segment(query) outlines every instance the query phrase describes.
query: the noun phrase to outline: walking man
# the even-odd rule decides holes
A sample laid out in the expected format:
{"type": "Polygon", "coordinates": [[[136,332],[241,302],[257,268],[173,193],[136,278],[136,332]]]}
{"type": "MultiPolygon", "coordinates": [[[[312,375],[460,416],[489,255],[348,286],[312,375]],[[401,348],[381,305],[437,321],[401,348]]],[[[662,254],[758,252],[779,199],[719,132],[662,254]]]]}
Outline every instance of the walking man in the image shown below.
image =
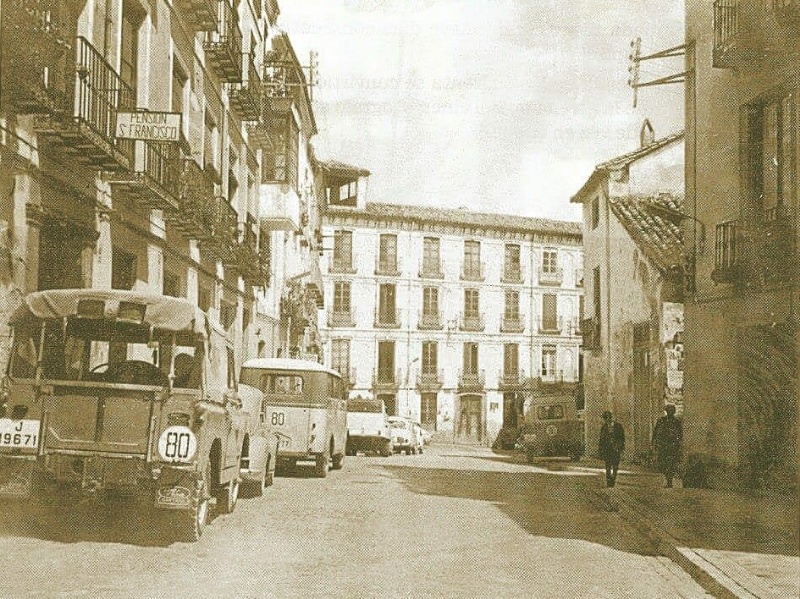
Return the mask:
{"type": "Polygon", "coordinates": [[[653,433],[653,447],[657,455],[659,470],[664,474],[667,488],[671,488],[676,470],[681,457],[682,435],[682,423],[675,415],[676,409],[674,405],[668,403],[665,407],[665,415],[657,420],[653,433]]]}
{"type": "Polygon", "coordinates": [[[605,463],[607,487],[614,487],[621,455],[625,445],[625,434],[622,425],[614,420],[613,414],[609,411],[605,411],[602,415],[604,422],[600,430],[599,447],[599,453],[605,463]]]}

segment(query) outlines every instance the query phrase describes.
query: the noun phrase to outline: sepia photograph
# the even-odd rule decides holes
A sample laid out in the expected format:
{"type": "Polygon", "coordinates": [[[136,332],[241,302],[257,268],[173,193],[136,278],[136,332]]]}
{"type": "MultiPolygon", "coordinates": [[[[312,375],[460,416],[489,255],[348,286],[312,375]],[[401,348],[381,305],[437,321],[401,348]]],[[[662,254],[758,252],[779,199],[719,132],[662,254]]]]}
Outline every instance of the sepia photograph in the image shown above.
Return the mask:
{"type": "Polygon", "coordinates": [[[0,599],[240,598],[245,599],[528,599],[665,598],[776,599],[800,597],[800,387],[800,0],[0,0],[0,565],[0,599]]]}

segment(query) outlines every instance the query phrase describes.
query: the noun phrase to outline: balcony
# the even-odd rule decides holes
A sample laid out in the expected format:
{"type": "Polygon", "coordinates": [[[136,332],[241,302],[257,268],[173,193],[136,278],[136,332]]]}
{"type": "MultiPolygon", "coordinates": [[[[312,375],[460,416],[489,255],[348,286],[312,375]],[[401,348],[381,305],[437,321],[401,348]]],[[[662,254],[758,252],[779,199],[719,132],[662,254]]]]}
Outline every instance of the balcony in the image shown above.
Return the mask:
{"type": "Polygon", "coordinates": [[[461,331],[481,332],[485,330],[485,326],[484,319],[482,314],[462,314],[460,319],[459,326],[461,331]]]}
{"type": "Polygon", "coordinates": [[[524,386],[526,379],[524,371],[518,370],[501,370],[498,374],[498,391],[508,391],[519,390],[524,386]]]}
{"type": "Polygon", "coordinates": [[[479,393],[483,392],[485,385],[485,372],[482,370],[469,370],[467,371],[459,370],[458,377],[458,393],[474,392],[479,393]]]}
{"type": "Polygon", "coordinates": [[[132,88],[126,84],[93,46],[84,37],[78,37],[75,43],[75,63],[63,62],[61,73],[46,71],[40,83],[44,83],[43,97],[53,101],[52,107],[34,118],[34,128],[41,139],[45,139],[53,150],[68,156],[77,163],[101,170],[110,171],[130,170],[134,164],[134,140],[117,140],[115,134],[116,118],[119,111],[131,111],[135,109],[135,95],[132,88]],[[51,76],[54,83],[50,85],[51,76]]]}
{"type": "Polygon", "coordinates": [[[563,269],[559,267],[555,268],[541,269],[539,271],[539,285],[548,286],[561,286],[563,282],[563,269]]]}
{"type": "Polygon", "coordinates": [[[185,159],[180,179],[179,208],[178,212],[169,212],[165,214],[167,221],[188,238],[203,240],[209,240],[213,234],[216,204],[214,183],[211,177],[192,159],[185,159]]]}
{"type": "Polygon", "coordinates": [[[519,315],[509,316],[504,314],[501,318],[500,331],[507,333],[523,333],[525,326],[523,319],[519,315]]]}
{"type": "Polygon", "coordinates": [[[560,335],[564,328],[563,318],[544,318],[539,320],[538,327],[538,331],[540,334],[551,335],[560,335]]]}
{"type": "Polygon", "coordinates": [[[767,0],[760,2],[749,0],[715,0],[713,7],[713,32],[712,65],[718,68],[738,68],[747,67],[749,63],[760,66],[766,58],[792,61],[796,56],[795,48],[800,32],[800,9],[796,0],[767,0]]]}
{"type": "Polygon", "coordinates": [[[400,311],[395,309],[393,310],[380,308],[375,310],[374,328],[385,329],[395,329],[400,328],[400,324],[401,320],[400,315],[400,311]]]}
{"type": "Polygon", "coordinates": [[[207,32],[214,31],[217,26],[217,10],[218,12],[217,0],[176,0],[176,4],[192,27],[195,32],[207,32]]]}
{"type": "Polygon", "coordinates": [[[462,265],[461,274],[461,280],[468,281],[484,281],[484,267],[483,263],[473,263],[471,264],[466,264],[462,265]]]}
{"type": "Polygon", "coordinates": [[[579,319],[575,318],[567,319],[563,322],[563,328],[567,335],[574,337],[580,336],[581,334],[580,323],[579,319]]]}
{"type": "Polygon", "coordinates": [[[357,270],[353,265],[351,256],[349,259],[341,258],[334,257],[330,262],[328,266],[328,272],[334,274],[356,274],[357,270]]]}
{"type": "Polygon", "coordinates": [[[230,83],[241,83],[243,74],[242,61],[242,36],[238,23],[238,17],[228,0],[217,0],[217,23],[216,30],[207,33],[203,46],[208,63],[222,81],[230,83]]]}
{"type": "Polygon", "coordinates": [[[512,268],[506,267],[503,271],[501,278],[501,283],[512,284],[520,284],[524,283],[524,278],[522,272],[520,268],[512,268]]]}
{"type": "Polygon", "coordinates": [[[348,311],[346,312],[332,311],[328,313],[328,318],[327,320],[329,328],[350,328],[355,327],[355,320],[352,312],[348,311]]]}
{"type": "Polygon", "coordinates": [[[393,370],[391,369],[378,369],[373,371],[372,386],[375,392],[396,392],[400,386],[402,378],[400,369],[393,370]]]}
{"type": "Polygon", "coordinates": [[[238,223],[238,231],[229,250],[224,253],[223,262],[226,269],[230,268],[240,274],[247,284],[257,287],[264,285],[264,274],[258,250],[258,237],[253,219],[249,218],[247,223],[238,223]]]}
{"type": "Polygon", "coordinates": [[[271,231],[298,231],[301,227],[301,208],[299,196],[292,190],[285,192],[281,191],[281,185],[271,184],[262,184],[260,193],[261,205],[261,219],[262,225],[271,231]]]}
{"type": "Polygon", "coordinates": [[[601,324],[599,318],[588,318],[580,321],[580,331],[582,338],[582,347],[587,350],[597,350],[601,349],[601,324]]]}
{"type": "Polygon", "coordinates": [[[273,150],[272,132],[265,122],[257,121],[259,122],[252,122],[247,124],[248,140],[249,145],[254,148],[260,148],[264,150],[273,150]]]}
{"type": "Polygon", "coordinates": [[[383,259],[385,260],[378,259],[380,260],[376,260],[375,275],[384,276],[391,276],[393,277],[400,276],[400,272],[396,260],[383,259]]]}
{"type": "Polygon", "coordinates": [[[715,228],[715,267],[711,274],[711,278],[715,283],[734,284],[743,282],[744,272],[739,254],[739,225],[738,221],[729,221],[724,223],[717,224],[715,228]]]}
{"type": "Polygon", "coordinates": [[[229,96],[231,109],[237,113],[242,121],[258,121],[262,114],[261,105],[261,81],[251,54],[243,54],[243,61],[246,61],[247,67],[244,80],[240,83],[233,83],[229,91],[229,96]]]}
{"type": "Polygon", "coordinates": [[[436,279],[440,280],[444,278],[444,275],[441,267],[441,263],[432,261],[423,261],[420,267],[418,274],[419,278],[432,279],[436,279]]]}
{"type": "Polygon", "coordinates": [[[734,66],[734,55],[739,29],[739,19],[738,0],[715,0],[713,7],[713,22],[714,30],[713,53],[713,66],[724,68],[734,66]]]}
{"type": "Polygon", "coordinates": [[[112,186],[124,189],[128,197],[135,199],[138,204],[146,207],[170,211],[177,210],[180,202],[182,161],[178,143],[143,141],[135,141],[134,166],[132,171],[118,173],[108,180],[112,186]]]}
{"type": "Polygon", "coordinates": [[[428,368],[424,367],[417,375],[417,390],[421,392],[437,392],[443,387],[443,369],[428,368]]]}
{"type": "Polygon", "coordinates": [[[441,312],[430,312],[420,311],[418,318],[418,323],[417,328],[420,330],[443,330],[443,322],[441,312]]]}

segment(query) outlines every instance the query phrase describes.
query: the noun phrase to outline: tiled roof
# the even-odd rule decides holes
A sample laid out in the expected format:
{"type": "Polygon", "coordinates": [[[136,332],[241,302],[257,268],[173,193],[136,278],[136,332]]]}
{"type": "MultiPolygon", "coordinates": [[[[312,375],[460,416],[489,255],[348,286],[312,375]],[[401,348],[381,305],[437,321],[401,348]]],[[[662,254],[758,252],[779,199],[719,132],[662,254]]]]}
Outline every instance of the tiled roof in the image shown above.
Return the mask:
{"type": "Polygon", "coordinates": [[[324,161],[318,160],[317,163],[320,168],[328,175],[341,178],[367,176],[371,175],[369,170],[352,165],[336,160],[332,160],[324,161]]]}
{"type": "Polygon", "coordinates": [[[432,222],[452,225],[471,226],[522,232],[534,232],[566,235],[578,238],[582,237],[582,228],[580,222],[563,221],[517,216],[508,214],[475,212],[467,209],[446,209],[426,206],[369,202],[364,209],[338,207],[330,211],[330,214],[346,214],[400,221],[432,222]]]}
{"type": "Polygon", "coordinates": [[[574,203],[582,202],[584,198],[582,197],[585,193],[594,189],[601,177],[605,176],[608,172],[621,169],[628,166],[637,160],[670,144],[683,138],[684,136],[684,131],[680,131],[656,140],[652,143],[598,164],[591,175],[577,193],[569,200],[574,203]]]}
{"type": "Polygon", "coordinates": [[[609,199],[611,209],[637,245],[663,272],[676,265],[683,265],[685,258],[680,221],[684,215],[681,198],[665,194],[655,197],[641,197],[631,196],[609,199]]]}

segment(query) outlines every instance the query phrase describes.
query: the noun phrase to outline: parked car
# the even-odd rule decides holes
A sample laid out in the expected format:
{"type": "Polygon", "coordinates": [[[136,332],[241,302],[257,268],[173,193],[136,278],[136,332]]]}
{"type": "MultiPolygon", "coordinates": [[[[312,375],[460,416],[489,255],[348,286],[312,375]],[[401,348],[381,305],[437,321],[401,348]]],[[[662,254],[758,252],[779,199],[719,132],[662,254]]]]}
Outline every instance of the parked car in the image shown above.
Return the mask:
{"type": "Polygon", "coordinates": [[[418,436],[413,422],[407,418],[396,416],[391,416],[387,418],[391,431],[393,449],[394,453],[400,453],[404,451],[407,455],[412,454],[416,454],[421,444],[418,440],[418,436]]]}
{"type": "Polygon", "coordinates": [[[239,493],[243,496],[254,497],[261,496],[266,488],[273,484],[280,443],[280,436],[274,430],[267,418],[267,405],[265,395],[257,388],[244,384],[239,384],[239,395],[242,405],[245,427],[245,438],[242,445],[242,452],[240,464],[241,488],[239,493]]]}
{"type": "Polygon", "coordinates": [[[357,397],[348,401],[347,416],[347,425],[348,433],[346,447],[346,454],[355,456],[358,451],[377,453],[384,456],[391,456],[393,449],[392,433],[386,415],[384,402],[381,400],[357,397]]]}

